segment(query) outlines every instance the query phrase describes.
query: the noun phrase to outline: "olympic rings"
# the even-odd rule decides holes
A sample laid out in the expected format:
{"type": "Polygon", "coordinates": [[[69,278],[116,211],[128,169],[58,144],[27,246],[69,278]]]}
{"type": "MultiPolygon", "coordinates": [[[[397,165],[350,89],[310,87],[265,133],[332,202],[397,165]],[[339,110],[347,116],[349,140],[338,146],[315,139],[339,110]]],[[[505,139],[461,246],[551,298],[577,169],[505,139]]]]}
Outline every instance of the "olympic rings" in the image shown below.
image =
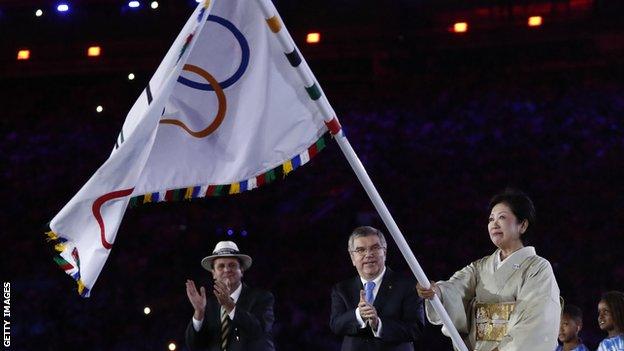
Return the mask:
{"type": "Polygon", "coordinates": [[[195,65],[187,64],[183,67],[184,71],[192,72],[200,76],[205,79],[208,83],[199,83],[181,76],[177,78],[177,82],[194,89],[209,91],[213,91],[216,93],[218,102],[218,110],[216,116],[211,124],[203,130],[197,131],[193,131],[183,122],[179,120],[167,118],[160,121],[161,124],[169,124],[179,126],[192,136],[198,138],[202,138],[208,136],[216,130],[224,120],[227,107],[227,103],[224,90],[238,81],[242,76],[248,67],[250,55],[250,51],[248,43],[243,34],[229,21],[223,18],[209,14],[207,21],[211,21],[223,26],[231,32],[240,45],[242,55],[240,64],[235,73],[231,77],[219,83],[213,76],[203,69],[195,65]]]}
{"type": "Polygon", "coordinates": [[[186,64],[183,68],[183,70],[195,73],[203,78],[213,87],[218,99],[218,110],[216,116],[211,124],[203,130],[197,132],[193,131],[181,121],[176,119],[163,119],[159,122],[162,124],[169,124],[176,125],[182,128],[193,137],[200,138],[206,137],[216,130],[224,120],[227,107],[227,102],[223,90],[215,78],[206,71],[194,65],[186,64]]]}
{"type": "MultiPolygon", "coordinates": [[[[245,71],[249,63],[250,53],[249,45],[243,34],[229,21],[223,18],[209,14],[207,21],[211,21],[223,26],[232,33],[240,45],[242,54],[241,62],[237,70],[230,78],[218,83],[223,89],[226,89],[238,81],[245,71]]],[[[189,87],[200,90],[213,91],[215,87],[210,84],[203,84],[192,81],[183,77],[179,77],[178,82],[189,87]]]]}
{"type": "Polygon", "coordinates": [[[129,195],[133,192],[134,188],[127,189],[115,191],[105,194],[101,196],[95,200],[92,206],[92,212],[99,226],[100,230],[100,237],[102,246],[106,249],[110,250],[112,247],[112,243],[108,242],[106,238],[106,234],[105,225],[101,212],[101,208],[103,204],[111,200],[117,199],[125,197],[129,195]]]}

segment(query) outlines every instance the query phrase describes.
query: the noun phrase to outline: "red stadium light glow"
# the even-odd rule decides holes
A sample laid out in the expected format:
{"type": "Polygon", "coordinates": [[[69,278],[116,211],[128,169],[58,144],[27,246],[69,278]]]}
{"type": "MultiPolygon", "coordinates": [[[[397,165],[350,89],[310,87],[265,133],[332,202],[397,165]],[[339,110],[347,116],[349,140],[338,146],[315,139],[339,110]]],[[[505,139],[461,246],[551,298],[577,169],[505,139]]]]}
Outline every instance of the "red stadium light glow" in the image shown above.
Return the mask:
{"type": "Polygon", "coordinates": [[[541,16],[532,16],[528,18],[528,26],[531,27],[537,27],[542,25],[543,20],[541,16]]]}
{"type": "Polygon", "coordinates": [[[90,57],[97,57],[101,55],[101,47],[97,46],[90,46],[87,51],[87,55],[90,57]]]}
{"type": "Polygon", "coordinates": [[[23,50],[19,50],[17,54],[17,60],[28,60],[30,57],[30,50],[25,49],[23,50]]]}
{"type": "Polygon", "coordinates": [[[468,23],[466,22],[455,22],[453,26],[452,31],[456,33],[464,33],[468,31],[468,23]]]}
{"type": "Polygon", "coordinates": [[[320,33],[316,32],[310,32],[312,33],[308,33],[306,37],[306,42],[309,44],[316,44],[320,42],[320,33]]]}

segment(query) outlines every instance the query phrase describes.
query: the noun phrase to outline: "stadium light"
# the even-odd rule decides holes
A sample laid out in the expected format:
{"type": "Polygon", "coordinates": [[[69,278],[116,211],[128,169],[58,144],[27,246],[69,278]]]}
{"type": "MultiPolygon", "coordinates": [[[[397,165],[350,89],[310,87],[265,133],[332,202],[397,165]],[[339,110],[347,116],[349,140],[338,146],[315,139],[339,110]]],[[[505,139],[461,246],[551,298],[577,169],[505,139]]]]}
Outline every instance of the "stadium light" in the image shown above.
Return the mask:
{"type": "Polygon", "coordinates": [[[129,73],[127,77],[129,81],[130,80],[131,81],[135,79],[135,77],[134,73],[129,73]]]}
{"type": "Polygon", "coordinates": [[[466,22],[455,22],[453,26],[453,32],[458,33],[464,33],[468,31],[468,23],[466,22]]]}
{"type": "Polygon", "coordinates": [[[151,311],[150,307],[148,307],[146,306],[143,311],[145,315],[149,315],[151,312],[151,311]]]}
{"type": "Polygon", "coordinates": [[[41,17],[43,15],[43,11],[41,9],[37,9],[35,12],[35,16],[37,17],[41,17]]]}
{"type": "Polygon", "coordinates": [[[528,18],[528,26],[531,27],[537,27],[542,25],[543,21],[542,17],[540,16],[532,16],[528,18]]]}
{"type": "Polygon", "coordinates": [[[138,1],[129,1],[128,4],[129,7],[132,8],[138,8],[140,6],[140,2],[138,1]]]}
{"type": "Polygon", "coordinates": [[[90,57],[97,57],[101,55],[101,47],[97,46],[90,46],[87,51],[87,55],[90,57]]]}
{"type": "Polygon", "coordinates": [[[99,113],[101,113],[103,111],[103,107],[100,105],[99,104],[96,108],[96,112],[99,113]]]}
{"type": "Polygon", "coordinates": [[[171,351],[175,351],[177,347],[175,343],[171,342],[170,344],[169,342],[168,349],[171,351]]]}
{"type": "Polygon", "coordinates": [[[320,42],[320,37],[321,37],[320,33],[316,32],[311,32],[307,34],[306,38],[306,42],[309,44],[316,44],[320,42]]]}
{"type": "Polygon", "coordinates": [[[65,3],[61,3],[57,5],[57,11],[60,12],[67,12],[69,9],[69,5],[65,3]]]}
{"type": "Polygon", "coordinates": [[[152,1],[150,5],[151,8],[153,9],[157,9],[159,7],[159,3],[156,1],[152,1]]]}
{"type": "Polygon", "coordinates": [[[24,50],[19,50],[17,54],[17,60],[28,60],[30,57],[30,50],[26,49],[22,49],[24,50]]]}

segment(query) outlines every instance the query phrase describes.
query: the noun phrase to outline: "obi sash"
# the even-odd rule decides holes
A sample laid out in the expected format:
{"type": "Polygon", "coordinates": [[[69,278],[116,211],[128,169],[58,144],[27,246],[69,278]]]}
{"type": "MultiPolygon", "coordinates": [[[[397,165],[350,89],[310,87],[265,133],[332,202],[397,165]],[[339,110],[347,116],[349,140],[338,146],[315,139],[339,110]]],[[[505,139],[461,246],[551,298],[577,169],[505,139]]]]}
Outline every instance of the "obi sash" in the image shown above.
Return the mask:
{"type": "Polygon", "coordinates": [[[515,302],[510,302],[508,303],[476,303],[475,308],[476,338],[477,341],[501,341],[503,337],[507,332],[507,326],[510,316],[513,311],[515,306],[515,302]]]}

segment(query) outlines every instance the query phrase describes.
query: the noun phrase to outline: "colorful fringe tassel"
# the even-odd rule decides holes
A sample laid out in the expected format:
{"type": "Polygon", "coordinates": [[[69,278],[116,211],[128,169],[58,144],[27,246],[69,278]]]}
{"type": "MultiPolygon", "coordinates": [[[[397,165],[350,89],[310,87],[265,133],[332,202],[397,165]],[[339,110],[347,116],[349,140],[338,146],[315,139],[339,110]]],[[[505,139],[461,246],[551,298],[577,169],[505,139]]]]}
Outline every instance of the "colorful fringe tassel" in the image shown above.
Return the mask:
{"type": "Polygon", "coordinates": [[[53,258],[54,261],[62,270],[76,281],[78,292],[81,297],[87,297],[89,290],[81,279],[80,274],[80,261],[77,249],[74,247],[71,253],[71,256],[74,260],[76,266],[74,266],[60,254],[65,252],[69,247],[66,245],[67,239],[61,237],[51,230],[46,232],[46,241],[50,242],[57,253],[53,258]]]}
{"type": "Polygon", "coordinates": [[[129,204],[130,207],[135,207],[142,204],[161,202],[172,202],[184,200],[191,200],[200,198],[238,194],[270,183],[279,178],[283,178],[296,169],[310,161],[316,154],[324,149],[331,134],[326,133],[305,151],[286,161],[282,164],[255,177],[238,182],[229,184],[196,186],[151,193],[143,195],[132,197],[129,204]]]}

